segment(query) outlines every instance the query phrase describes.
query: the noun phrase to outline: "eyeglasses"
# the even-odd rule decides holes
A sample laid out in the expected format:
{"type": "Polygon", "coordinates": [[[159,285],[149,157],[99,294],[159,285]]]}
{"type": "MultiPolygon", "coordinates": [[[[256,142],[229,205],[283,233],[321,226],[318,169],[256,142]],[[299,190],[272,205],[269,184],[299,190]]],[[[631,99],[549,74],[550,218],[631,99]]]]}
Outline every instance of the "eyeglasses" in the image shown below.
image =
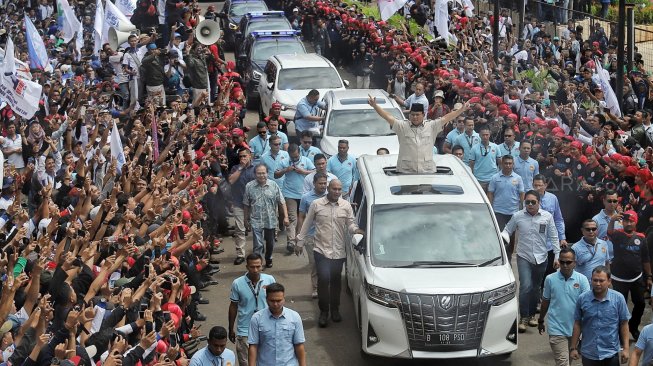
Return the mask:
{"type": "Polygon", "coordinates": [[[605,200],[609,203],[616,203],[619,201],[617,200],[605,200]]]}
{"type": "Polygon", "coordinates": [[[271,146],[280,146],[280,143],[271,143],[271,146]]]}
{"type": "Polygon", "coordinates": [[[250,155],[239,155],[239,159],[240,158],[248,157],[250,155]]]}
{"type": "Polygon", "coordinates": [[[535,205],[539,202],[536,200],[525,200],[524,202],[525,204],[531,206],[531,205],[535,205]]]}
{"type": "Polygon", "coordinates": [[[562,265],[570,265],[574,263],[576,261],[560,261],[558,262],[562,265]]]}
{"type": "Polygon", "coordinates": [[[598,228],[596,227],[592,227],[588,228],[584,228],[582,229],[588,231],[593,232],[598,230],[598,228]]]}

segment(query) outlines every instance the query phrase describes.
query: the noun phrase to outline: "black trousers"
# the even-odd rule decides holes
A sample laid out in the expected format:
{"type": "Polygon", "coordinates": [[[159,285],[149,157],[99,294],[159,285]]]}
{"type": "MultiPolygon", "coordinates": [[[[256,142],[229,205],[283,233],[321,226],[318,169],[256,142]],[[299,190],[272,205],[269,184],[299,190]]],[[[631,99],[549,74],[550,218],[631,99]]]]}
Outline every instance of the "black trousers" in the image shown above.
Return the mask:
{"type": "Polygon", "coordinates": [[[318,281],[318,304],[321,312],[327,312],[330,310],[338,310],[340,302],[341,282],[341,274],[345,258],[339,259],[330,259],[321,254],[316,251],[313,251],[316,266],[318,281]]]}
{"type": "MultiPolygon", "coordinates": [[[[500,230],[503,230],[512,217],[512,215],[507,215],[495,212],[495,216],[500,230]]],[[[508,257],[508,260],[511,261],[512,255],[514,251],[514,243],[515,235],[514,232],[510,239],[510,243],[505,246],[508,257]]]]}
{"type": "Polygon", "coordinates": [[[633,304],[632,316],[629,321],[629,327],[630,331],[637,330],[641,322],[645,307],[644,291],[644,287],[640,279],[633,282],[624,282],[613,279],[612,280],[613,289],[623,295],[626,301],[628,301],[628,294],[630,293],[633,304]]]}
{"type": "Polygon", "coordinates": [[[608,358],[601,360],[593,360],[583,357],[582,358],[582,365],[585,366],[619,366],[620,364],[619,355],[617,352],[617,354],[609,358],[608,358]]]}

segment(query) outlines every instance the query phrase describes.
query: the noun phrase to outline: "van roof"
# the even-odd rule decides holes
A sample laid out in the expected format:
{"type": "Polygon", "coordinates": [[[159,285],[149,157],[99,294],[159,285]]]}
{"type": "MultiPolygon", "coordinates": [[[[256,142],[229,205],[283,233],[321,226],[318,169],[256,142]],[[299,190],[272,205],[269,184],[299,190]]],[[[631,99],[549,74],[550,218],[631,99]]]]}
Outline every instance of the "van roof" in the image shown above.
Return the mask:
{"type": "Polygon", "coordinates": [[[314,53],[307,54],[280,54],[271,57],[276,59],[283,69],[301,68],[320,67],[332,67],[331,63],[324,57],[314,53]]]}
{"type": "Polygon", "coordinates": [[[338,110],[345,109],[373,109],[368,103],[369,96],[375,97],[380,106],[384,108],[400,108],[398,104],[389,98],[388,94],[384,90],[378,89],[346,89],[342,90],[333,90],[326,93],[325,98],[333,101],[329,108],[338,110]]]}
{"type": "MultiPolygon", "coordinates": [[[[469,169],[464,163],[452,155],[438,155],[434,158],[438,169],[438,174],[421,174],[417,175],[399,174],[395,171],[398,155],[364,155],[359,157],[358,164],[361,177],[369,180],[373,193],[374,204],[421,203],[437,202],[450,203],[488,203],[482,192],[481,188],[469,169]]],[[[368,192],[368,198],[372,198],[368,192]]]]}

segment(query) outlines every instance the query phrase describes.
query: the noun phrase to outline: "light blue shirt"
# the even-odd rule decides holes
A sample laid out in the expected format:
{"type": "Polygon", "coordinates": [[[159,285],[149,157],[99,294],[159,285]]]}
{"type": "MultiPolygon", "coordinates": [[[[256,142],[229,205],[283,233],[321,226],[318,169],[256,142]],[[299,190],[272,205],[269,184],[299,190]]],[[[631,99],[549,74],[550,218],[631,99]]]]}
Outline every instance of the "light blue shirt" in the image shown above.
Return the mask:
{"type": "Polygon", "coordinates": [[[266,135],[265,140],[258,135],[249,140],[249,146],[252,151],[253,159],[253,164],[255,165],[259,163],[262,155],[270,150],[269,140],[269,136],[266,135]]]}
{"type": "Polygon", "coordinates": [[[547,334],[554,336],[562,336],[571,337],[573,332],[573,327],[574,321],[573,316],[578,298],[581,294],[590,290],[589,282],[585,276],[579,272],[573,271],[570,277],[566,279],[559,270],[545,277],[544,288],[542,297],[549,301],[549,305],[547,315],[547,334]]]}
{"type": "Polygon", "coordinates": [[[494,175],[499,171],[497,160],[500,156],[499,150],[496,144],[489,142],[487,147],[481,143],[473,146],[470,161],[474,161],[473,173],[477,180],[481,182],[489,182],[493,175],[494,175]]]}
{"type": "Polygon", "coordinates": [[[312,145],[306,150],[303,149],[303,146],[300,145],[299,150],[301,156],[309,158],[313,163],[315,155],[320,154],[323,152],[318,148],[312,145]]]}
{"type": "Polygon", "coordinates": [[[294,346],[305,343],[305,339],[302,321],[298,313],[288,308],[284,307],[281,314],[278,318],[273,315],[268,308],[262,310],[254,314],[251,320],[248,339],[248,344],[258,346],[257,361],[257,366],[295,366],[299,364],[298,360],[295,354],[294,346]]]}
{"type": "Polygon", "coordinates": [[[505,142],[499,145],[498,145],[501,157],[506,155],[510,155],[516,158],[519,154],[519,149],[520,143],[517,141],[515,141],[512,147],[507,146],[505,142]]]}
{"type": "Polygon", "coordinates": [[[514,160],[514,165],[513,170],[522,177],[523,182],[526,191],[533,189],[533,179],[535,175],[539,174],[539,163],[534,159],[529,157],[526,161],[520,158],[522,157],[516,156],[514,160]]]}
{"type": "Polygon", "coordinates": [[[207,346],[200,350],[194,354],[190,361],[189,366],[219,366],[236,365],[235,355],[234,352],[229,349],[225,348],[223,352],[218,356],[213,355],[207,346]]]}
{"type": "MultiPolygon", "coordinates": [[[[613,244],[609,237],[607,233],[608,225],[610,221],[610,216],[607,215],[603,208],[599,213],[592,218],[596,222],[598,226],[597,237],[605,241],[608,247],[609,259],[611,262],[614,256],[613,244]]],[[[624,228],[620,222],[619,222],[615,222],[615,230],[624,228]]]]}
{"type": "Polygon", "coordinates": [[[461,134],[455,138],[453,145],[460,145],[463,149],[464,152],[463,159],[464,162],[469,165],[469,161],[472,157],[472,147],[480,143],[480,137],[477,132],[474,131],[471,136],[471,137],[465,133],[461,134]]]}
{"type": "Polygon", "coordinates": [[[637,341],[635,347],[643,351],[643,353],[640,359],[640,364],[645,365],[649,365],[653,359],[653,324],[649,324],[643,328],[637,341]]]}
{"type": "MultiPolygon", "coordinates": [[[[304,182],[303,190],[303,194],[305,194],[309,192],[314,190],[314,185],[313,183],[314,177],[317,172],[313,172],[305,177],[304,182]]],[[[338,178],[333,174],[327,171],[326,173],[327,177],[327,184],[334,179],[338,178]]]]}
{"type": "Polygon", "coordinates": [[[521,198],[520,193],[525,193],[523,181],[520,176],[513,172],[508,175],[504,175],[501,171],[490,178],[488,191],[493,193],[494,196],[492,205],[494,212],[506,215],[512,215],[519,210],[519,206],[521,198]]]}
{"type": "Polygon", "coordinates": [[[559,257],[560,248],[557,233],[552,214],[540,208],[540,210],[533,216],[524,209],[514,214],[503,230],[510,236],[516,231],[518,232],[518,238],[517,255],[532,264],[540,264],[547,261],[548,257],[548,250],[546,244],[546,240],[551,240],[554,244],[555,261],[559,257]]]}
{"type": "Polygon", "coordinates": [[[413,92],[404,102],[404,106],[409,110],[410,110],[412,105],[416,103],[421,103],[424,107],[424,111],[425,115],[428,112],[429,108],[429,103],[427,98],[423,93],[420,97],[416,96],[413,92]]]}
{"type": "Polygon", "coordinates": [[[279,170],[279,167],[282,161],[289,161],[290,159],[289,155],[285,150],[280,150],[274,157],[271,151],[267,152],[261,156],[260,163],[264,164],[267,168],[268,174],[268,179],[271,179],[276,182],[279,187],[283,187],[285,175],[279,178],[274,178],[274,174],[276,170],[279,170]]]}
{"type": "MultiPolygon", "coordinates": [[[[284,174],[285,178],[282,191],[285,198],[300,199],[302,195],[305,175],[301,174],[296,171],[290,171],[284,174]]],[[[304,170],[314,170],[315,168],[312,161],[306,157],[300,156],[298,161],[294,162],[290,159],[281,161],[278,166],[277,170],[281,170],[293,165],[304,170]]]]}
{"type": "Polygon", "coordinates": [[[581,240],[571,246],[576,254],[576,269],[574,269],[587,277],[588,281],[591,281],[591,276],[593,269],[600,265],[606,265],[610,260],[608,246],[604,240],[598,239],[594,245],[588,244],[582,237],[581,240]]]}
{"type": "Polygon", "coordinates": [[[253,315],[258,311],[267,308],[266,295],[265,288],[269,285],[276,282],[275,278],[270,275],[261,273],[258,284],[253,284],[246,274],[237,278],[232,283],[230,297],[231,302],[238,303],[237,327],[236,332],[238,336],[248,336],[250,321],[253,315]]]}
{"type": "Polygon", "coordinates": [[[595,298],[593,291],[589,291],[581,294],[577,302],[574,319],[581,322],[581,326],[582,342],[580,352],[583,357],[593,360],[601,360],[617,355],[620,349],[619,332],[621,323],[630,319],[630,314],[624,297],[619,292],[609,289],[604,299],[600,300],[595,298]]]}
{"type": "Polygon", "coordinates": [[[327,170],[337,176],[342,184],[342,192],[343,196],[347,195],[351,186],[352,186],[353,182],[359,179],[359,173],[356,164],[356,158],[350,154],[348,154],[344,161],[340,161],[338,154],[336,154],[328,159],[327,164],[327,170]]]}
{"type": "MultiPolygon", "coordinates": [[[[321,195],[317,195],[314,189],[310,191],[305,193],[304,194],[301,199],[299,207],[299,212],[306,214],[308,213],[311,203],[318,198],[324,197],[326,195],[326,191],[321,195]]],[[[313,224],[306,235],[311,237],[315,236],[315,227],[313,224]]]]}
{"type": "Polygon", "coordinates": [[[297,105],[297,109],[294,120],[296,129],[299,132],[311,129],[312,128],[318,128],[321,122],[315,121],[310,121],[304,118],[310,116],[318,116],[320,108],[325,110],[326,104],[322,101],[318,101],[314,104],[309,103],[306,97],[303,97],[297,105]]]}
{"type": "Polygon", "coordinates": [[[445,138],[445,142],[451,146],[449,147],[453,147],[455,145],[454,142],[456,138],[460,135],[464,133],[464,129],[461,131],[456,128],[457,129],[454,129],[447,134],[445,138]]]}
{"type": "MultiPolygon", "coordinates": [[[[541,198],[540,207],[551,214],[552,214],[557,231],[559,240],[566,240],[565,229],[565,225],[564,221],[557,196],[554,195],[546,191],[541,198]]],[[[553,246],[553,242],[547,241],[547,250],[552,250],[553,246]]]]}

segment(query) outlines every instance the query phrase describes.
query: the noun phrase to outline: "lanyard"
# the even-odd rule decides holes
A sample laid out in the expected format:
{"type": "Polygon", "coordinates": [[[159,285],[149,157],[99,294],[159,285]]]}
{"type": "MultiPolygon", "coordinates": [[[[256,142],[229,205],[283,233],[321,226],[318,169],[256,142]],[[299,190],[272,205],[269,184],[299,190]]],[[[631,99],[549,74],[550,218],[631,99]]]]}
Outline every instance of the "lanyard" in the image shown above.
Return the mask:
{"type": "Polygon", "coordinates": [[[252,285],[251,281],[247,281],[248,286],[250,289],[255,299],[255,303],[256,311],[258,311],[258,298],[260,290],[261,284],[262,284],[262,280],[259,279],[258,284],[257,282],[256,287],[252,286],[252,285]]]}
{"type": "Polygon", "coordinates": [[[300,151],[301,155],[308,158],[310,153],[310,147],[308,150],[304,150],[304,149],[300,147],[300,151]],[[304,151],[306,151],[306,154],[304,154],[304,151]]]}
{"type": "Polygon", "coordinates": [[[467,141],[470,148],[473,146],[474,137],[472,134],[471,138],[467,135],[465,133],[465,137],[467,141]]]}

